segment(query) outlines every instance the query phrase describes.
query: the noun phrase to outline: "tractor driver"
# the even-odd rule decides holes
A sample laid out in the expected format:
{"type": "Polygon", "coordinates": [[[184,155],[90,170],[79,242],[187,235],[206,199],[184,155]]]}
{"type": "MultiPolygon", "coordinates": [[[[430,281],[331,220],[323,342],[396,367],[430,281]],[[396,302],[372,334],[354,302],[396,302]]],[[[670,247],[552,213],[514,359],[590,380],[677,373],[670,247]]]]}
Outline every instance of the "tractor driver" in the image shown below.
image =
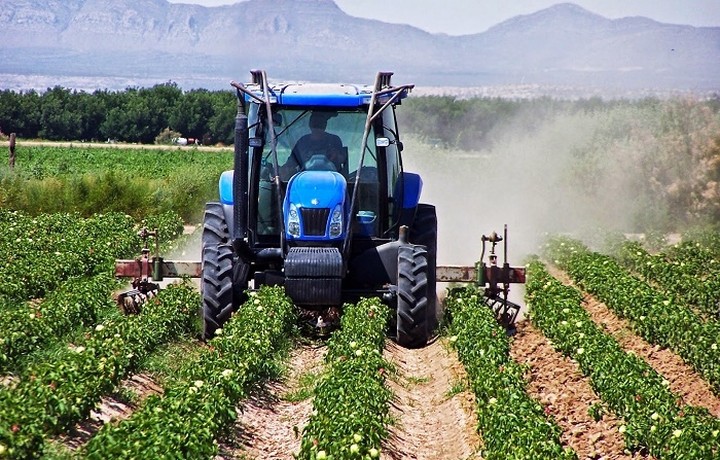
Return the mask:
{"type": "Polygon", "coordinates": [[[287,161],[282,167],[282,176],[288,177],[298,170],[307,169],[333,170],[342,172],[344,160],[342,141],[339,136],[326,132],[328,118],[333,115],[321,112],[312,112],[309,121],[310,133],[303,136],[299,139],[293,148],[290,156],[287,161]]]}

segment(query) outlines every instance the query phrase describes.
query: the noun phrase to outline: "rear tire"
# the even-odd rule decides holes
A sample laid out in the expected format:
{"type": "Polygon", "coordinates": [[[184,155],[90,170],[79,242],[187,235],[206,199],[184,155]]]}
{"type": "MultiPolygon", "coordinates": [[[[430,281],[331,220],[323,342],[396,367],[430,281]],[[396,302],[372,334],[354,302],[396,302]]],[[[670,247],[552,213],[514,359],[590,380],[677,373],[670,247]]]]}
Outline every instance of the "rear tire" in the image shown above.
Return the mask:
{"type": "Polygon", "coordinates": [[[427,250],[428,276],[427,274],[428,294],[427,322],[428,332],[428,336],[432,336],[439,323],[440,312],[436,289],[437,239],[437,218],[435,206],[421,203],[418,206],[415,217],[408,238],[411,243],[425,246],[427,250]]]}
{"type": "Polygon", "coordinates": [[[211,202],[206,204],[203,227],[202,240],[202,270],[201,287],[203,302],[202,312],[203,324],[203,335],[206,340],[212,338],[216,332],[247,297],[246,292],[249,266],[245,261],[235,255],[230,244],[229,228],[226,221],[223,206],[217,202],[211,202]]]}
{"type": "Polygon", "coordinates": [[[235,310],[233,299],[233,256],[232,249],[229,245],[208,246],[203,249],[202,272],[203,335],[205,339],[210,339],[214,336],[217,329],[221,327],[223,323],[227,321],[235,310]]]}
{"type": "Polygon", "coordinates": [[[428,273],[429,267],[427,258],[428,252],[423,246],[409,244],[400,246],[398,253],[398,271],[397,320],[397,344],[407,348],[417,348],[426,345],[429,337],[427,319],[428,315],[427,311],[430,304],[428,297],[428,273]]]}
{"type": "Polygon", "coordinates": [[[229,233],[229,228],[226,222],[222,204],[218,202],[210,202],[206,203],[203,223],[202,244],[203,249],[206,247],[215,246],[228,243],[230,238],[229,233]]]}

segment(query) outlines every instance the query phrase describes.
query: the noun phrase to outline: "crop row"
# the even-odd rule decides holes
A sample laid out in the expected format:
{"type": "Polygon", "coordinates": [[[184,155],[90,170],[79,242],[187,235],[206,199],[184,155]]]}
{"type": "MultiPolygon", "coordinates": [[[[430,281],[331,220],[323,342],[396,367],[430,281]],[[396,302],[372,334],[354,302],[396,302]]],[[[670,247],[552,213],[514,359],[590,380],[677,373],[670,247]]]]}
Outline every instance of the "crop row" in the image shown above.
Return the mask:
{"type": "Polygon", "coordinates": [[[30,301],[11,309],[7,309],[0,317],[0,368],[0,372],[20,369],[28,353],[40,348],[54,339],[62,336],[79,327],[95,325],[104,311],[113,308],[113,304],[105,294],[115,285],[115,280],[105,275],[99,275],[92,278],[75,278],[66,281],[41,302],[30,301]]]}
{"type": "Polygon", "coordinates": [[[685,272],[691,275],[701,277],[705,277],[710,273],[716,273],[720,271],[720,256],[715,252],[698,241],[687,240],[671,246],[664,251],[665,256],[669,262],[682,266],[685,272]]]}
{"type": "Polygon", "coordinates": [[[217,179],[223,171],[232,166],[232,152],[202,152],[192,149],[157,150],[123,149],[106,149],[75,147],[26,147],[19,151],[15,169],[0,177],[0,201],[5,207],[34,214],[49,213],[77,212],[87,217],[97,213],[119,212],[139,218],[172,210],[190,222],[202,217],[203,204],[217,194],[217,179]]]}
{"type": "Polygon", "coordinates": [[[88,459],[150,458],[155,459],[191,459],[213,458],[217,450],[216,438],[231,428],[237,416],[235,407],[239,400],[246,397],[252,384],[279,373],[277,360],[289,347],[295,321],[293,305],[280,288],[263,288],[248,299],[210,342],[206,351],[183,366],[174,382],[165,389],[163,396],[150,396],[144,405],[129,418],[117,424],[108,424],[88,443],[84,452],[88,459]]]}
{"type": "Polygon", "coordinates": [[[720,273],[716,271],[715,276],[705,279],[697,273],[694,264],[679,261],[669,262],[664,253],[650,254],[637,242],[626,242],[621,247],[616,255],[621,264],[636,273],[640,274],[648,281],[657,285],[662,289],[674,295],[677,302],[684,302],[695,306],[706,315],[716,316],[718,309],[717,303],[720,298],[720,273]]]}
{"type": "Polygon", "coordinates": [[[377,299],[365,299],[356,304],[345,306],[341,322],[341,329],[334,333],[328,344],[328,351],[325,358],[327,371],[315,388],[312,415],[304,430],[299,458],[304,460],[345,459],[366,459],[379,457],[381,443],[387,436],[387,425],[389,421],[389,405],[392,394],[385,384],[389,364],[385,361],[381,353],[384,343],[389,310],[377,299]]]}
{"type": "Polygon", "coordinates": [[[546,249],[548,257],[566,271],[579,286],[594,295],[620,316],[628,319],[634,331],[649,342],[672,350],[679,355],[708,381],[716,394],[720,392],[720,323],[713,321],[703,321],[686,305],[670,298],[646,283],[632,276],[611,257],[589,251],[581,242],[566,238],[556,238],[547,244],[546,249]]]}
{"type": "Polygon", "coordinates": [[[594,390],[615,414],[626,422],[618,428],[623,433],[628,449],[632,451],[642,451],[657,459],[668,458],[717,459],[720,455],[720,420],[710,416],[706,409],[686,406],[668,387],[668,382],[643,360],[634,354],[625,352],[616,341],[594,323],[585,309],[581,307],[582,295],[576,288],[566,286],[548,274],[543,265],[536,261],[529,265],[526,295],[530,308],[530,319],[552,343],[555,348],[576,361],[584,375],[589,377],[594,390]]]}
{"type": "Polygon", "coordinates": [[[473,286],[452,291],[446,301],[447,311],[451,318],[451,341],[457,349],[458,355],[467,372],[476,398],[479,428],[483,438],[483,459],[532,458],[572,459],[577,457],[574,451],[562,447],[560,440],[561,429],[546,416],[541,405],[526,393],[526,382],[523,377],[524,368],[509,358],[510,342],[505,330],[498,324],[489,308],[480,300],[482,293],[473,286]]]}
{"type": "MultiPolygon", "coordinates": [[[[46,214],[31,216],[15,211],[0,210],[0,253],[7,255],[0,262],[0,303],[11,306],[17,302],[44,297],[63,281],[73,277],[112,272],[113,262],[116,258],[130,257],[138,254],[141,247],[135,222],[128,215],[115,213],[94,216],[86,219],[76,214],[46,214]]],[[[182,222],[177,215],[166,213],[148,219],[147,224],[158,228],[165,238],[176,237],[182,230],[182,222]]]]}
{"type": "Polygon", "coordinates": [[[720,257],[720,232],[710,229],[701,229],[703,228],[689,231],[683,234],[683,241],[691,242],[694,242],[696,248],[698,245],[706,250],[716,258],[720,257]]]}
{"type": "Polygon", "coordinates": [[[232,151],[205,152],[194,149],[144,149],[107,147],[109,148],[85,147],[80,145],[75,147],[45,146],[24,146],[19,156],[15,170],[18,175],[29,178],[80,176],[85,174],[112,171],[120,171],[137,176],[152,177],[166,177],[179,168],[196,165],[204,169],[211,169],[220,172],[232,162],[232,151]]]}
{"type": "Polygon", "coordinates": [[[0,452],[6,453],[11,458],[40,458],[43,454],[44,440],[47,435],[60,433],[68,430],[72,425],[88,415],[103,394],[110,392],[120,379],[136,368],[140,360],[158,345],[191,328],[199,306],[198,294],[188,285],[172,285],[163,291],[144,308],[142,314],[111,319],[99,324],[80,341],[55,354],[52,359],[26,367],[20,375],[0,390],[0,452]]]}

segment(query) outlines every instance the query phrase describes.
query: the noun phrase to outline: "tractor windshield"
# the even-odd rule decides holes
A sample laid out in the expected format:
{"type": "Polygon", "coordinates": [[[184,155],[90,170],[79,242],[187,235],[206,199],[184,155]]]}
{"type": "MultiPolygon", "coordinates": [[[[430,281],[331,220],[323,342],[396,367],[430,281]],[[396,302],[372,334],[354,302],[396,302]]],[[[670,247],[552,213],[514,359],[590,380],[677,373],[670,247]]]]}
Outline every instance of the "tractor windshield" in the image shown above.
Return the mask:
{"type": "MultiPolygon", "coordinates": [[[[280,109],[275,112],[274,117],[278,164],[280,168],[281,177],[285,182],[298,171],[309,169],[319,169],[334,170],[349,178],[353,177],[359,165],[361,154],[361,144],[366,117],[366,113],[361,111],[335,111],[300,109],[280,109]]],[[[366,151],[363,167],[378,168],[373,149],[366,151]]],[[[265,159],[271,164],[270,140],[267,132],[265,159]]],[[[374,133],[371,132],[367,145],[375,146],[374,133]]]]}
{"type": "MultiPolygon", "coordinates": [[[[367,142],[368,148],[361,163],[363,134],[367,113],[361,110],[335,110],[304,108],[277,108],[273,113],[273,121],[276,140],[277,159],[281,180],[285,185],[295,173],[306,170],[321,170],[336,171],[342,174],[348,182],[351,191],[360,167],[360,186],[358,192],[357,208],[371,225],[364,227],[364,232],[369,235],[375,233],[380,208],[379,195],[380,183],[374,131],[370,131],[367,142]]],[[[263,195],[272,193],[271,178],[273,160],[271,136],[270,130],[266,130],[262,158],[263,172],[260,176],[260,201],[258,205],[258,234],[275,234],[278,228],[277,224],[278,212],[274,207],[275,199],[263,195]]]]}

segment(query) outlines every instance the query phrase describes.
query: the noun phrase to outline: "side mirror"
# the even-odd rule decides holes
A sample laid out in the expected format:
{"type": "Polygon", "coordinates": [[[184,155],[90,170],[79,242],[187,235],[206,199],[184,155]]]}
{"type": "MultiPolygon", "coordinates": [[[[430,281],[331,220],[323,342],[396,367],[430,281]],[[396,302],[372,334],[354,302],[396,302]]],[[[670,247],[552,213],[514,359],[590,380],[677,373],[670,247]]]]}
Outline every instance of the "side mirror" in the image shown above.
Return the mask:
{"type": "Polygon", "coordinates": [[[392,141],[388,138],[384,137],[379,137],[381,138],[376,138],[376,147],[387,147],[394,143],[395,144],[396,144],[399,151],[402,152],[402,151],[404,147],[401,141],[399,140],[392,141]]]}

